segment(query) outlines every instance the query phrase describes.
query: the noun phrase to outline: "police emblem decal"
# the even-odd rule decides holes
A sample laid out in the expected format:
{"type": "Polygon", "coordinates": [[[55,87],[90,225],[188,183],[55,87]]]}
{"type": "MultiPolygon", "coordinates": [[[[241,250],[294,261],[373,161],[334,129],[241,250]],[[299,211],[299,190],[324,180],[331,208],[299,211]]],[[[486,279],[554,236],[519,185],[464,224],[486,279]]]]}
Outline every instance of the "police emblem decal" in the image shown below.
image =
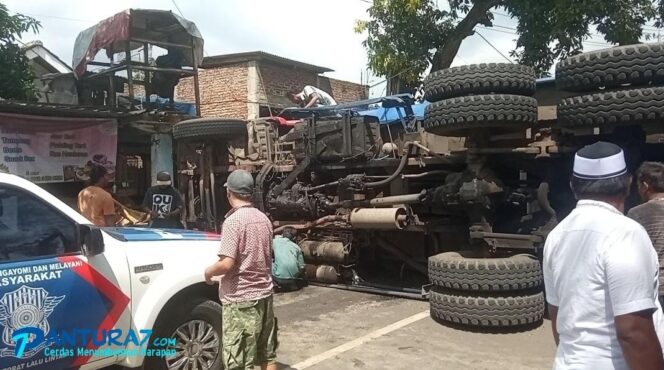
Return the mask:
{"type": "MultiPolygon", "coordinates": [[[[16,344],[12,338],[15,330],[26,327],[34,327],[40,329],[46,337],[50,331],[50,326],[47,319],[56,307],[66,296],[49,296],[49,293],[43,288],[32,288],[24,285],[14,291],[4,294],[0,300],[0,327],[3,327],[2,336],[2,343],[7,347],[0,350],[0,357],[17,357],[16,352],[16,344]]],[[[28,358],[33,356],[42,350],[46,347],[46,343],[44,342],[29,350],[24,352],[20,358],[28,358]]],[[[29,340],[35,340],[34,335],[29,340]]]]}

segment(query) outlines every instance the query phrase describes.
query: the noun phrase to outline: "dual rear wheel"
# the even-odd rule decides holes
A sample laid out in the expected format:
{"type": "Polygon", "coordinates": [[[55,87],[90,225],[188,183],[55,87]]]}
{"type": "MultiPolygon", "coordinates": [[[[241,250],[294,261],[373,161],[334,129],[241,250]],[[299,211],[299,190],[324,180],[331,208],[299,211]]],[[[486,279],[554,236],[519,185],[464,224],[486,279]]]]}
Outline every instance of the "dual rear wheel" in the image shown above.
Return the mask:
{"type": "Polygon", "coordinates": [[[516,328],[540,323],[544,316],[544,301],[542,277],[540,263],[535,256],[523,254],[502,258],[479,258],[469,251],[443,253],[430,257],[428,265],[429,278],[433,286],[430,292],[430,311],[433,318],[445,323],[478,328],[516,328]]]}

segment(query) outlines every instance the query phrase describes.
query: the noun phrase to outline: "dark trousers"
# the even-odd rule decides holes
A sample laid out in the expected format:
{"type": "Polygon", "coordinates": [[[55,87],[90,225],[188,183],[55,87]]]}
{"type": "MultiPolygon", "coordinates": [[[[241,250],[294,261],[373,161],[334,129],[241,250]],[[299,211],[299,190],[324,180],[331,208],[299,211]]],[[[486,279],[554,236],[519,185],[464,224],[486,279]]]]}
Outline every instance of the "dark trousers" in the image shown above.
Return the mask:
{"type": "Polygon", "coordinates": [[[302,288],[307,285],[306,280],[301,278],[287,279],[280,278],[273,276],[273,283],[274,281],[276,291],[281,292],[289,292],[298,290],[302,288]]]}

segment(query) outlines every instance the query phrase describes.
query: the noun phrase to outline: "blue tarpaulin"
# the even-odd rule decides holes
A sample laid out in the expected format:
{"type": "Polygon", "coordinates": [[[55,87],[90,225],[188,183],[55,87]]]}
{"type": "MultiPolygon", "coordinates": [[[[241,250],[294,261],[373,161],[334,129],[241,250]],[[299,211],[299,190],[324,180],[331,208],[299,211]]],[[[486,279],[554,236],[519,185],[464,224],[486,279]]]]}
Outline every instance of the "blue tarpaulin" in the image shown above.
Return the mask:
{"type": "Polygon", "coordinates": [[[344,112],[351,111],[358,115],[369,116],[373,116],[377,118],[382,125],[397,124],[402,124],[401,118],[405,119],[407,125],[411,122],[423,120],[425,109],[429,102],[416,103],[410,94],[401,94],[395,95],[329,106],[324,106],[312,108],[298,108],[294,107],[284,109],[280,115],[286,119],[302,119],[311,117],[312,115],[320,117],[325,116],[338,116],[344,112]],[[406,112],[412,109],[411,116],[406,112]]]}
{"type": "MultiPolygon", "coordinates": [[[[400,123],[402,117],[406,117],[405,109],[402,107],[392,107],[386,108],[380,107],[374,109],[359,111],[358,114],[365,116],[372,116],[377,117],[381,124],[387,124],[400,123]],[[401,112],[401,117],[399,115],[401,112]]],[[[425,108],[430,102],[426,102],[414,104],[411,106],[416,120],[423,120],[425,108]]]]}
{"type": "MultiPolygon", "coordinates": [[[[197,116],[195,103],[179,102],[175,100],[174,107],[179,112],[192,116],[197,116]]],[[[150,97],[150,102],[154,104],[156,103],[158,107],[170,107],[170,99],[162,98],[154,95],[150,97]]],[[[142,96],[138,96],[134,99],[142,104],[145,104],[146,98],[142,96]]]]}

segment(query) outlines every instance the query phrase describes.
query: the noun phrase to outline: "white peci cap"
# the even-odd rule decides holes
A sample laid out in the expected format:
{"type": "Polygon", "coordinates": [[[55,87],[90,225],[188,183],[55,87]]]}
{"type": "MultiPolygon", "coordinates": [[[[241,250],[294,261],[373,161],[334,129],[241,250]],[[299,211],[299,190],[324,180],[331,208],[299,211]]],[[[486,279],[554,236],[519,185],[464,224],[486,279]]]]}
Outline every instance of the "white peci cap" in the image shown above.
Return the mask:
{"type": "Polygon", "coordinates": [[[574,161],[573,172],[573,176],[577,178],[590,180],[605,179],[621,176],[627,172],[627,168],[623,150],[618,146],[614,144],[605,142],[599,142],[586,146],[576,152],[574,161]]]}

